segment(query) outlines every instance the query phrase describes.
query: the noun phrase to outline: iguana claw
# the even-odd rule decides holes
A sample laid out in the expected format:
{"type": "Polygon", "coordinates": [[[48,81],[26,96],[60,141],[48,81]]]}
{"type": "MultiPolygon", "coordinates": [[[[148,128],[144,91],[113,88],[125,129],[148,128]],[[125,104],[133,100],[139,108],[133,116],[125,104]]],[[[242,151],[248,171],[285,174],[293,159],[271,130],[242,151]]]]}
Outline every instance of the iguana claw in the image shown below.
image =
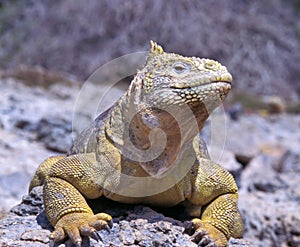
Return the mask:
{"type": "Polygon", "coordinates": [[[204,235],[204,237],[203,235],[199,243],[198,242],[198,246],[205,247],[218,247],[218,246],[208,235],[204,235]]]}
{"type": "Polygon", "coordinates": [[[76,247],[81,247],[81,243],[83,243],[81,241],[77,241],[75,244],[76,247]]]}
{"type": "Polygon", "coordinates": [[[98,232],[97,231],[93,231],[91,234],[91,237],[97,241],[98,243],[98,241],[102,241],[102,239],[98,232]]]}
{"type": "Polygon", "coordinates": [[[206,227],[204,224],[200,219],[195,218],[191,222],[193,226],[192,228],[196,230],[195,231],[193,235],[191,236],[191,240],[196,243],[197,243],[199,247],[219,247],[219,246],[212,237],[214,232],[217,233],[216,229],[209,227],[210,226],[206,224],[206,227]]]}
{"type": "Polygon", "coordinates": [[[111,224],[108,222],[104,229],[105,230],[109,233],[111,232],[112,224],[111,224]]]}
{"type": "MultiPolygon", "coordinates": [[[[200,241],[204,240],[205,235],[206,236],[208,237],[208,235],[207,231],[206,231],[202,229],[200,230],[196,230],[192,236],[190,238],[193,242],[197,242],[198,243],[200,241]]],[[[205,239],[207,239],[206,237],[205,239]]]]}
{"type": "Polygon", "coordinates": [[[197,231],[191,236],[191,240],[194,242],[198,243],[198,246],[201,247],[218,247],[218,246],[209,236],[205,230],[200,230],[202,231],[197,231]]]}

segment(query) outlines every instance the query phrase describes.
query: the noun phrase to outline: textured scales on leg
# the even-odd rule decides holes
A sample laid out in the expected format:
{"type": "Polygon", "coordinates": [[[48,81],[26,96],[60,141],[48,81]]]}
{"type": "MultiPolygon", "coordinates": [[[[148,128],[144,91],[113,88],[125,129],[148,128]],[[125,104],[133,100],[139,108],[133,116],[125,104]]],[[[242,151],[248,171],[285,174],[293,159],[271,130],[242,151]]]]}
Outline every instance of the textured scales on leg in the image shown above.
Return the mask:
{"type": "Polygon", "coordinates": [[[43,185],[45,181],[45,177],[46,177],[52,165],[58,161],[64,158],[66,156],[53,156],[48,158],[40,164],[34,176],[31,181],[29,188],[29,193],[32,189],[32,188],[43,185]]]}
{"type": "Polygon", "coordinates": [[[50,237],[51,241],[55,243],[62,240],[66,237],[70,238],[72,242],[80,246],[82,241],[81,236],[88,236],[100,241],[100,238],[96,231],[104,229],[108,229],[112,227],[112,218],[109,214],[101,213],[94,215],[92,209],[87,205],[86,198],[91,199],[101,197],[102,191],[96,186],[96,182],[93,178],[97,179],[98,172],[93,169],[92,163],[95,162],[94,158],[95,154],[83,154],[65,157],[52,165],[45,180],[43,196],[47,215],[50,222],[55,228],[50,237]]]}
{"type": "Polygon", "coordinates": [[[241,237],[243,232],[243,224],[239,213],[237,204],[238,200],[238,190],[235,182],[231,174],[219,165],[205,158],[198,157],[200,165],[192,168],[197,169],[196,175],[192,177],[194,183],[194,187],[192,195],[189,199],[192,205],[203,205],[201,210],[196,211],[194,207],[188,208],[191,216],[195,217],[192,221],[195,231],[192,237],[194,241],[199,242],[200,246],[206,246],[212,242],[219,246],[226,247],[229,237],[241,237]]]}
{"type": "Polygon", "coordinates": [[[225,99],[231,88],[232,77],[225,67],[216,61],[194,57],[185,57],[177,54],[164,52],[161,46],[151,40],[149,53],[143,68],[138,71],[127,91],[111,108],[99,116],[95,120],[75,141],[68,155],[51,157],[40,165],[30,185],[30,189],[36,186],[44,184],[44,203],[47,216],[53,227],[50,246],[67,237],[79,247],[82,242],[82,235],[100,240],[97,230],[106,229],[112,226],[112,217],[103,213],[95,215],[85,200],[104,196],[110,199],[124,203],[142,203],[157,206],[172,206],[180,203],[186,205],[191,216],[195,231],[191,238],[201,246],[227,246],[227,242],[230,237],[238,237],[242,235],[243,225],[237,208],[238,194],[235,182],[231,175],[217,164],[210,160],[205,144],[199,139],[198,135],[210,113],[225,99]],[[143,152],[147,155],[160,148],[161,142],[165,145],[159,154],[145,161],[133,158],[142,156],[143,152]],[[140,185],[135,178],[154,178],[153,183],[140,185]],[[164,190],[149,194],[149,189],[157,185],[164,190]],[[180,178],[177,174],[184,174],[180,178]]]}

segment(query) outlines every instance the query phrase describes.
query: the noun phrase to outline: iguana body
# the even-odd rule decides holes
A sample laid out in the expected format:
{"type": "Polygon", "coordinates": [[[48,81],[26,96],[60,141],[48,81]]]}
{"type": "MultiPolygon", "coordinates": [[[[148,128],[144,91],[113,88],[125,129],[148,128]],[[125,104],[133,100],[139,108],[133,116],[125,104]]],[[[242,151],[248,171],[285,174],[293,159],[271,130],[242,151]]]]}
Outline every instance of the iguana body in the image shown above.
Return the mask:
{"type": "Polygon", "coordinates": [[[51,244],[69,236],[77,246],[81,246],[81,235],[99,238],[96,231],[111,225],[112,217],[104,213],[94,215],[86,200],[103,196],[116,201],[126,203],[142,203],[151,205],[168,207],[181,203],[186,205],[196,231],[192,238],[202,246],[227,246],[227,240],[231,237],[241,237],[243,227],[237,207],[238,191],[234,179],[229,173],[209,159],[205,146],[197,135],[212,110],[219,105],[229,92],[232,78],[225,67],[212,60],[189,57],[164,52],[160,46],[151,41],[151,48],[144,68],[138,72],[125,95],[118,100],[113,107],[99,116],[90,127],[81,133],[68,155],[52,157],[43,162],[38,169],[29,189],[44,183],[44,200],[47,217],[55,229],[51,236],[51,244]]]}

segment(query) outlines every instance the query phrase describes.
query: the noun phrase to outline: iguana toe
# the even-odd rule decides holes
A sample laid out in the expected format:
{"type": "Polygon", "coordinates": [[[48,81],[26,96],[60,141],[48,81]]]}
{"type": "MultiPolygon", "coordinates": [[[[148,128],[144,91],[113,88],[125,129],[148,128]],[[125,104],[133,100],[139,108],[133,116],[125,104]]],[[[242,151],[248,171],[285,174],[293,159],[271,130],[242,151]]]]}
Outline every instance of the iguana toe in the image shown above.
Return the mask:
{"type": "Polygon", "coordinates": [[[228,247],[227,240],[224,234],[216,228],[206,222],[205,223],[201,220],[196,218],[192,220],[192,221],[195,231],[193,235],[191,236],[191,240],[196,243],[201,247],[228,247]]]}
{"type": "Polygon", "coordinates": [[[92,231],[91,237],[97,241],[102,241],[102,239],[100,235],[99,235],[97,231],[92,231]]]}
{"type": "Polygon", "coordinates": [[[104,213],[100,213],[95,215],[94,215],[90,218],[89,218],[88,222],[90,226],[97,230],[108,229],[112,228],[113,224],[112,217],[109,215],[104,213]]]}
{"type": "Polygon", "coordinates": [[[206,230],[202,229],[197,229],[194,234],[191,236],[191,240],[196,243],[198,243],[198,246],[201,247],[218,247],[217,245],[208,234],[206,230]]]}
{"type": "Polygon", "coordinates": [[[207,235],[207,232],[203,229],[198,229],[200,230],[195,230],[194,234],[192,235],[191,235],[190,239],[194,242],[199,242],[201,238],[202,238],[207,235]]]}
{"type": "Polygon", "coordinates": [[[206,231],[207,230],[199,229],[197,230],[196,230],[194,234],[191,236],[191,240],[196,243],[197,243],[199,247],[220,247],[214,241],[208,234],[206,231]]]}
{"type": "Polygon", "coordinates": [[[54,247],[56,243],[64,239],[66,236],[64,231],[63,228],[59,227],[55,227],[55,229],[50,235],[50,240],[49,245],[50,247],[54,247]]]}
{"type": "Polygon", "coordinates": [[[202,236],[202,237],[199,243],[198,242],[198,246],[203,247],[218,247],[218,245],[211,239],[209,235],[206,235],[202,236]]]}
{"type": "Polygon", "coordinates": [[[112,227],[112,218],[109,214],[101,213],[94,215],[90,213],[72,213],[65,215],[59,220],[55,226],[55,230],[51,233],[50,238],[50,247],[54,246],[58,242],[62,240],[68,236],[72,242],[77,246],[80,247],[82,242],[82,237],[80,236],[85,236],[90,237],[98,241],[102,241],[100,235],[96,232],[103,229],[107,229],[112,227]]]}

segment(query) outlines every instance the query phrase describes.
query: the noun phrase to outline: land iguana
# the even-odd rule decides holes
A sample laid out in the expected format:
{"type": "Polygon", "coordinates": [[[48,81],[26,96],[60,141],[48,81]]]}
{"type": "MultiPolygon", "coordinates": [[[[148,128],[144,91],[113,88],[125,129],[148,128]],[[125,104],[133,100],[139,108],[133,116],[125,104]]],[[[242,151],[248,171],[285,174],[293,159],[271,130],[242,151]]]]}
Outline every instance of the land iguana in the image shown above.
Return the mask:
{"type": "Polygon", "coordinates": [[[243,225],[238,209],[238,190],[232,175],[210,159],[205,145],[198,135],[211,111],[221,104],[231,89],[232,75],[218,61],[194,57],[186,57],[176,54],[164,52],[161,46],[150,40],[150,49],[144,67],[138,71],[125,94],[108,110],[98,116],[92,124],[80,134],[67,155],[50,157],[40,164],[31,182],[29,190],[36,186],[43,185],[43,195],[46,214],[54,229],[50,236],[50,247],[67,237],[77,246],[81,246],[83,236],[88,236],[100,241],[98,230],[112,227],[112,217],[105,213],[94,214],[86,200],[105,197],[118,202],[134,204],[139,203],[156,206],[170,207],[182,203],[191,217],[195,232],[190,238],[201,246],[227,246],[229,237],[242,237],[243,225]]]}

